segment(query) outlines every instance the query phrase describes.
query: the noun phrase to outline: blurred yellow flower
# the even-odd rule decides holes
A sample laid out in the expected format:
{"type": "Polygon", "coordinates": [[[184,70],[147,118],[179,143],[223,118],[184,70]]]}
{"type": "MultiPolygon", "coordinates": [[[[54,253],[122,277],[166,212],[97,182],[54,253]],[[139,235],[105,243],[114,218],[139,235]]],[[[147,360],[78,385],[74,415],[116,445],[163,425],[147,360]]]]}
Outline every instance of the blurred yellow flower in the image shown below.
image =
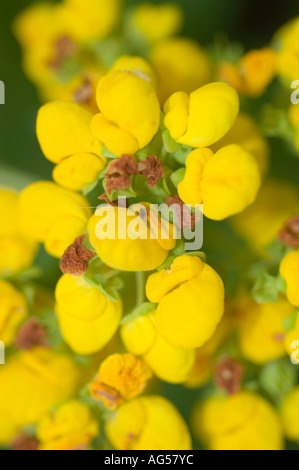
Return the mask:
{"type": "Polygon", "coordinates": [[[285,280],[287,284],[287,296],[290,303],[295,306],[299,308],[299,287],[298,283],[299,269],[299,250],[288,253],[282,261],[280,267],[280,274],[285,280]]]}
{"type": "Polygon", "coordinates": [[[179,413],[173,405],[167,400],[160,396],[148,396],[135,399],[121,406],[108,420],[106,424],[106,433],[109,440],[116,450],[191,450],[191,438],[187,426],[179,413]]]}
{"type": "Polygon", "coordinates": [[[222,139],[212,146],[212,150],[215,152],[226,146],[233,144],[239,144],[245,151],[249,153],[255,158],[261,173],[263,175],[267,172],[269,165],[270,150],[268,142],[264,137],[258,126],[252,117],[245,113],[240,113],[237,118],[234,125],[226,135],[222,139]]]}
{"type": "Polygon", "coordinates": [[[294,309],[286,300],[281,299],[275,303],[258,304],[248,299],[247,305],[242,304],[239,313],[237,307],[239,339],[239,344],[243,357],[257,364],[262,364],[279,358],[285,356],[284,339],[285,332],[283,328],[283,321],[291,315],[294,309]]]}
{"type": "Polygon", "coordinates": [[[176,34],[179,32],[183,24],[184,16],[182,9],[177,5],[169,3],[165,3],[160,5],[156,5],[147,2],[144,2],[136,7],[131,14],[129,26],[148,41],[152,43],[159,41],[176,34]]]}
{"type": "Polygon", "coordinates": [[[88,406],[84,404],[74,400],[65,403],[56,410],[45,415],[38,424],[37,429],[37,436],[39,440],[39,450],[83,450],[87,449],[90,443],[99,433],[99,427],[98,422],[94,419],[88,406]]]}
{"type": "Polygon", "coordinates": [[[0,232],[0,250],[1,254],[0,261],[0,275],[9,274],[14,274],[29,267],[34,259],[37,249],[37,244],[32,240],[21,232],[18,220],[19,195],[11,189],[2,187],[0,185],[0,217],[1,221],[0,232]]]}
{"type": "Polygon", "coordinates": [[[254,204],[243,212],[235,216],[231,221],[234,228],[249,244],[253,249],[261,254],[266,255],[265,247],[275,240],[279,232],[290,217],[299,213],[299,193],[296,187],[289,182],[280,180],[270,179],[263,184],[254,204]]]}
{"type": "Polygon", "coordinates": [[[151,50],[150,57],[150,61],[153,66],[158,79],[158,93],[160,101],[163,104],[175,92],[183,91],[189,94],[204,85],[208,83],[211,76],[211,65],[207,53],[195,41],[185,38],[173,38],[157,43],[151,50]]]}
{"type": "Polygon", "coordinates": [[[280,413],[283,429],[287,438],[292,441],[299,443],[299,422],[298,418],[299,400],[299,386],[295,386],[288,394],[284,399],[281,405],[280,413]]]}
{"type": "Polygon", "coordinates": [[[8,417],[8,423],[12,423],[17,427],[22,427],[37,423],[49,409],[63,401],[73,397],[77,391],[81,374],[80,370],[69,356],[60,354],[49,349],[36,347],[29,351],[24,351],[15,354],[9,358],[5,366],[0,368],[0,416],[8,417]]]}
{"type": "Polygon", "coordinates": [[[278,416],[274,408],[265,400],[260,396],[251,392],[244,391],[234,395],[222,397],[218,396],[209,398],[206,402],[198,404],[194,410],[193,419],[192,417],[194,431],[199,439],[203,441],[210,450],[283,450],[282,431],[278,416]]]}
{"type": "Polygon", "coordinates": [[[6,347],[10,346],[13,342],[17,333],[18,329],[25,318],[27,314],[27,305],[25,297],[11,284],[5,281],[0,279],[0,340],[4,343],[6,347]]]}

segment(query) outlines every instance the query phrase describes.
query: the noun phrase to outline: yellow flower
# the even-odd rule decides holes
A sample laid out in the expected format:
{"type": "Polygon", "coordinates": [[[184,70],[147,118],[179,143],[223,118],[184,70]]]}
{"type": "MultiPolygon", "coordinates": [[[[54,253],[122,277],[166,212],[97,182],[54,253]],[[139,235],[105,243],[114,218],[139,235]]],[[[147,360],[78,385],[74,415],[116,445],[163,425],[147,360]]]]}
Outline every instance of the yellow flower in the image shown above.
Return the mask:
{"type": "MultiPolygon", "coordinates": [[[[285,348],[285,350],[290,357],[294,352],[296,355],[296,361],[297,359],[297,342],[299,339],[299,316],[297,312],[297,315],[294,327],[289,331],[285,332],[284,337],[283,343],[285,348]]],[[[293,315],[296,315],[296,313],[293,308],[293,315]]]]}
{"type": "Polygon", "coordinates": [[[156,338],[156,331],[154,317],[152,311],[149,314],[137,316],[136,318],[132,319],[128,319],[121,327],[120,332],[123,343],[126,349],[132,354],[139,356],[146,354],[151,348],[155,342],[156,338]]]}
{"type": "Polygon", "coordinates": [[[64,159],[72,155],[83,153],[89,153],[101,156],[102,145],[94,138],[90,130],[90,123],[93,115],[79,105],[74,103],[54,101],[41,107],[38,113],[37,122],[37,136],[42,150],[46,158],[55,163],[59,163],[64,159]]]}
{"type": "Polygon", "coordinates": [[[148,396],[135,399],[121,406],[119,410],[109,419],[106,425],[106,433],[109,440],[115,449],[120,450],[191,450],[191,438],[187,426],[179,413],[176,409],[169,401],[162,397],[158,396],[148,396]]]}
{"type": "Polygon", "coordinates": [[[0,340],[4,343],[6,347],[12,345],[19,327],[27,315],[27,305],[24,297],[12,284],[0,279],[0,340]]]}
{"type": "Polygon", "coordinates": [[[291,81],[298,79],[299,69],[298,53],[299,51],[298,43],[299,33],[299,17],[291,20],[278,31],[274,37],[274,46],[278,48],[277,59],[277,72],[289,88],[289,86],[291,81]]]}
{"type": "Polygon", "coordinates": [[[152,302],[159,303],[156,314],[157,330],[164,340],[176,348],[190,349],[199,348],[211,338],[223,314],[224,306],[224,289],[222,281],[218,274],[209,266],[196,257],[190,256],[180,256],[175,259],[170,270],[163,270],[151,275],[147,281],[146,290],[148,299],[152,302]]]}
{"type": "Polygon", "coordinates": [[[101,79],[97,92],[97,103],[102,113],[95,115],[91,123],[91,128],[95,136],[108,147],[111,152],[120,157],[124,154],[134,154],[140,149],[149,144],[159,129],[160,119],[160,106],[153,86],[149,78],[142,73],[131,71],[117,71],[114,73],[110,73],[101,79]]]}
{"type": "Polygon", "coordinates": [[[102,146],[93,136],[90,130],[90,123],[93,115],[80,106],[74,103],[56,101],[45,105],[39,111],[37,121],[37,134],[40,145],[45,156],[51,161],[58,164],[55,168],[53,174],[54,180],[60,185],[71,190],[81,190],[87,185],[97,180],[99,174],[105,165],[106,159],[101,156],[102,146]]]}
{"type": "Polygon", "coordinates": [[[0,234],[0,250],[1,254],[0,263],[0,275],[7,274],[13,274],[29,267],[34,259],[37,249],[37,244],[21,233],[18,221],[18,213],[19,195],[12,190],[7,188],[0,187],[0,217],[1,221],[0,234]]]}
{"type": "Polygon", "coordinates": [[[35,3],[18,15],[14,22],[13,29],[16,36],[24,48],[38,48],[41,43],[48,42],[50,38],[54,37],[62,32],[62,25],[57,13],[58,11],[58,7],[50,3],[35,3]]]}
{"type": "Polygon", "coordinates": [[[292,105],[289,110],[289,117],[292,124],[295,128],[295,146],[297,151],[299,151],[299,110],[297,105],[292,105]]]}
{"type": "Polygon", "coordinates": [[[195,359],[195,351],[191,349],[179,349],[172,346],[158,334],[157,334],[155,342],[149,351],[145,354],[144,358],[149,365],[156,376],[160,379],[167,382],[176,384],[185,382],[193,366],[195,359]]]}
{"type": "Polygon", "coordinates": [[[268,402],[255,393],[244,391],[232,396],[218,397],[211,397],[205,403],[201,403],[196,406],[193,417],[193,423],[194,431],[199,438],[205,442],[208,449],[213,450],[282,450],[283,446],[281,426],[276,412],[268,402]]]}
{"type": "Polygon", "coordinates": [[[192,350],[174,348],[163,339],[156,331],[155,318],[155,311],[153,310],[146,314],[142,314],[134,318],[129,318],[122,326],[120,331],[123,343],[128,351],[133,354],[142,355],[156,376],[162,380],[171,383],[183,383],[187,378],[193,366],[196,353],[192,350]]]}
{"type": "Polygon", "coordinates": [[[276,237],[279,232],[290,217],[299,213],[299,193],[296,187],[289,182],[270,179],[262,186],[254,204],[243,212],[232,219],[232,223],[234,228],[250,245],[254,250],[265,255],[265,249],[276,237]]]}
{"type": "Polygon", "coordinates": [[[63,187],[70,190],[79,191],[86,187],[90,183],[95,182],[104,166],[104,161],[93,154],[89,153],[79,153],[63,160],[56,166],[53,172],[53,178],[56,183],[63,187]]]}
{"type": "Polygon", "coordinates": [[[85,232],[88,220],[91,215],[91,211],[88,200],[82,196],[62,188],[51,182],[38,182],[30,185],[21,192],[19,204],[19,220],[20,226],[25,235],[34,240],[45,244],[45,248],[48,253],[55,257],[60,258],[68,246],[79,236],[85,232]]]}
{"type": "Polygon", "coordinates": [[[55,293],[56,301],[56,313],[58,317],[62,334],[67,344],[77,353],[85,355],[89,355],[101,350],[108,343],[115,333],[119,325],[122,313],[122,304],[120,300],[114,302],[106,297],[99,289],[91,285],[80,276],[63,275],[58,282],[55,293]]]}
{"type": "Polygon", "coordinates": [[[199,87],[208,83],[211,76],[211,65],[206,53],[195,41],[185,38],[169,39],[159,43],[152,48],[150,56],[150,60],[158,77],[158,94],[162,105],[175,92],[183,91],[189,94],[199,87]]]}
{"type": "Polygon", "coordinates": [[[99,433],[99,427],[98,422],[94,419],[88,406],[77,401],[70,401],[59,407],[56,411],[47,414],[42,418],[37,427],[37,436],[40,442],[39,450],[69,450],[84,449],[88,447],[90,443],[99,433]]]}
{"type": "Polygon", "coordinates": [[[200,88],[189,95],[184,92],[178,92],[172,95],[165,104],[165,118],[164,122],[172,137],[178,142],[185,145],[193,147],[206,147],[218,141],[227,133],[234,123],[239,111],[239,101],[237,93],[233,88],[226,84],[221,82],[211,83],[200,88]]]}
{"type": "Polygon", "coordinates": [[[242,57],[239,63],[239,68],[240,74],[243,84],[243,92],[247,95],[254,97],[258,97],[262,95],[268,86],[274,78],[276,70],[276,53],[270,47],[257,50],[252,50],[250,51],[242,57]]]}
{"type": "Polygon", "coordinates": [[[148,41],[152,43],[158,41],[160,41],[179,32],[183,24],[183,11],[178,5],[170,4],[155,5],[147,2],[144,2],[135,8],[130,19],[130,28],[132,28],[141,35],[148,41]]]}
{"type": "Polygon", "coordinates": [[[257,364],[262,364],[284,356],[285,354],[283,321],[291,315],[293,311],[293,307],[285,300],[280,300],[275,303],[258,304],[248,299],[247,305],[241,307],[239,317],[239,343],[243,357],[257,364]]]}
{"type": "Polygon", "coordinates": [[[287,296],[290,303],[295,306],[299,308],[299,287],[298,283],[299,271],[299,250],[288,253],[282,261],[280,267],[280,274],[285,280],[287,284],[287,296]]]}
{"type": "Polygon", "coordinates": [[[0,379],[1,383],[0,392],[0,415],[8,416],[11,422],[17,426],[22,427],[37,423],[48,410],[64,400],[71,398],[76,392],[79,385],[80,376],[81,372],[69,356],[56,353],[50,349],[42,348],[35,348],[29,351],[24,351],[15,354],[9,358],[5,366],[0,368],[0,379]]]}
{"type": "Polygon", "coordinates": [[[215,220],[221,220],[242,211],[255,200],[260,184],[260,174],[254,158],[239,145],[232,144],[219,150],[214,154],[210,149],[196,149],[189,154],[186,161],[186,173],[182,181],[178,187],[178,193],[183,202],[192,206],[199,204],[203,204],[203,213],[209,218],[215,220]]]}
{"type": "Polygon", "coordinates": [[[299,386],[296,386],[284,399],[281,406],[280,413],[283,428],[286,436],[289,440],[294,441],[299,443],[299,421],[298,417],[299,401],[299,386]]]}
{"type": "Polygon", "coordinates": [[[114,29],[120,17],[122,10],[122,0],[88,0],[88,2],[84,0],[64,0],[60,13],[66,26],[66,32],[75,38],[80,41],[89,41],[98,40],[107,37],[114,29]]]}
{"type": "Polygon", "coordinates": [[[105,264],[113,268],[128,271],[148,271],[153,270],[160,266],[167,258],[169,250],[173,249],[175,245],[175,241],[172,237],[172,226],[169,227],[169,235],[165,234],[165,239],[163,239],[163,227],[161,223],[157,221],[156,234],[153,233],[152,223],[150,228],[145,220],[143,220],[140,215],[136,216],[135,211],[121,207],[104,206],[100,207],[91,219],[88,226],[90,241],[97,254],[105,264]]]}
{"type": "Polygon", "coordinates": [[[261,173],[263,175],[268,171],[270,152],[268,141],[263,136],[253,118],[249,115],[244,113],[240,113],[237,118],[234,125],[230,130],[220,141],[213,145],[212,150],[215,152],[226,146],[233,144],[239,144],[245,151],[249,153],[255,158],[261,173]]]}
{"type": "Polygon", "coordinates": [[[95,400],[102,402],[108,409],[113,410],[125,401],[133,398],[141,394],[152,374],[149,368],[143,360],[127,353],[125,354],[114,354],[109,356],[102,362],[97,375],[90,387],[90,391],[95,400]]]}

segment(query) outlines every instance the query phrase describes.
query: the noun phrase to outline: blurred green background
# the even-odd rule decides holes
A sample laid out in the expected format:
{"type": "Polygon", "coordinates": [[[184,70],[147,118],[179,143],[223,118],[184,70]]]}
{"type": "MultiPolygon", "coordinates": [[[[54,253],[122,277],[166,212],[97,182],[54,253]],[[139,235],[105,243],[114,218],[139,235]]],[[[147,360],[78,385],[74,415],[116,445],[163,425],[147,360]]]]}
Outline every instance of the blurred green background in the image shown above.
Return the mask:
{"type": "MultiPolygon", "coordinates": [[[[21,66],[21,51],[11,32],[11,25],[14,17],[21,11],[33,2],[32,0],[1,0],[0,29],[0,80],[4,81],[6,88],[6,106],[0,106],[0,183],[12,184],[11,174],[6,167],[13,169],[13,181],[19,185],[23,185],[24,179],[24,174],[28,174],[30,179],[37,178],[50,178],[52,165],[42,157],[35,135],[35,119],[39,103],[36,91],[33,85],[25,79],[21,66]]],[[[286,21],[292,17],[299,14],[299,0],[289,0],[285,2],[274,0],[270,3],[258,0],[173,0],[184,7],[186,14],[186,22],[184,34],[197,39],[204,44],[210,44],[217,33],[226,33],[229,39],[243,43],[247,49],[262,46],[270,40],[274,32],[286,21]]],[[[126,0],[128,4],[141,3],[143,0],[126,0]]],[[[151,0],[156,3],[162,3],[159,1],[151,0]]]]}

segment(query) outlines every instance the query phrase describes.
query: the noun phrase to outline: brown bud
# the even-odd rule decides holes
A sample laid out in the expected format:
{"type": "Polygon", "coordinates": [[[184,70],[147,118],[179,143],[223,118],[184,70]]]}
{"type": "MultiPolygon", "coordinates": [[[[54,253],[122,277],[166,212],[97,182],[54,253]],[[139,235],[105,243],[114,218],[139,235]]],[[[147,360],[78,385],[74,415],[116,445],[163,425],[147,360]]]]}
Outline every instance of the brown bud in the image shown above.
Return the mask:
{"type": "Polygon", "coordinates": [[[83,242],[85,238],[85,234],[76,239],[74,243],[68,247],[61,259],[60,270],[65,274],[69,274],[77,276],[83,275],[87,270],[88,266],[88,262],[95,256],[95,253],[89,250],[83,246],[83,242]]]}
{"type": "Polygon", "coordinates": [[[277,238],[281,242],[287,246],[291,248],[299,248],[299,216],[296,216],[287,221],[287,222],[283,228],[279,233],[277,238]]]}
{"type": "Polygon", "coordinates": [[[240,389],[243,376],[243,368],[240,363],[239,363],[230,357],[224,357],[216,364],[215,377],[215,385],[223,389],[230,395],[236,394],[240,389]]]}
{"type": "Polygon", "coordinates": [[[38,450],[39,444],[39,442],[35,437],[24,434],[19,434],[13,441],[11,445],[12,450],[23,451],[34,451],[38,450]]]}
{"type": "Polygon", "coordinates": [[[16,347],[22,350],[29,350],[36,346],[47,347],[49,346],[46,340],[46,330],[40,323],[38,318],[33,317],[28,320],[20,329],[14,343],[16,347]]]}

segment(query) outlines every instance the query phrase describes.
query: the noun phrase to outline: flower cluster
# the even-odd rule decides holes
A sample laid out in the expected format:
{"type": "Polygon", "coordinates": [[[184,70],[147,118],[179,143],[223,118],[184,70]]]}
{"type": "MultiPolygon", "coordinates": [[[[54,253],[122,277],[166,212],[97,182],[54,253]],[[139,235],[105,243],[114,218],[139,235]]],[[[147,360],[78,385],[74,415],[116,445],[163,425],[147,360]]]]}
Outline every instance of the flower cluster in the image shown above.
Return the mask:
{"type": "Polygon", "coordinates": [[[294,342],[299,341],[299,192],[296,186],[268,175],[271,166],[269,133],[298,143],[299,118],[294,106],[282,123],[280,113],[269,113],[268,94],[272,88],[282,95],[288,75],[299,63],[295,43],[299,32],[298,19],[278,33],[271,44],[229,60],[214,47],[206,50],[191,39],[178,37],[183,21],[183,12],[172,4],[153,5],[144,2],[124,15],[121,0],[67,0],[54,4],[36,4],[16,19],[13,27],[23,49],[25,71],[38,88],[43,102],[37,116],[36,133],[44,157],[53,164],[52,181],[32,182],[19,193],[0,187],[0,339],[6,347],[6,366],[0,366],[0,446],[24,450],[99,450],[111,446],[117,450],[191,450],[193,438],[208,450],[281,450],[287,440],[299,443],[299,425],[296,413],[299,396],[294,358],[294,342]],[[190,233],[195,236],[204,223],[204,251],[187,249],[190,233]],[[42,258],[52,262],[54,274],[36,269],[42,258]],[[183,418],[179,398],[181,391],[190,403],[183,418]],[[259,108],[259,116],[251,114],[252,102],[259,108]]]}

